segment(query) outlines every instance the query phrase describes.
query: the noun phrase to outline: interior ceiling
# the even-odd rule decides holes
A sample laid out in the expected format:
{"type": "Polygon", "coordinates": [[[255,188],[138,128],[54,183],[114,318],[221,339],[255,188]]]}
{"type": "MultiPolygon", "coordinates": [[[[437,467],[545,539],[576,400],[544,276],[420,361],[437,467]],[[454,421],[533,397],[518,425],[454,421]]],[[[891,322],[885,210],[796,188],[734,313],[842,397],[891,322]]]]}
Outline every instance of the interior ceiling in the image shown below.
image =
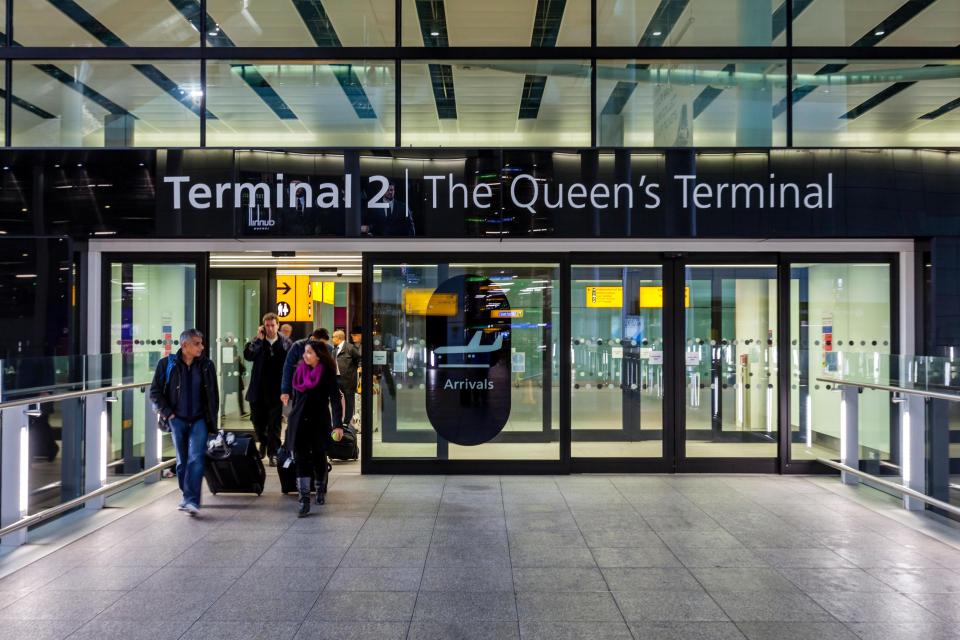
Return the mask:
{"type": "MultiPolygon", "coordinates": [[[[465,62],[439,60],[402,65],[405,144],[432,146],[464,144],[551,144],[589,144],[589,76],[552,75],[532,60],[508,69],[483,69],[465,62]]],[[[394,129],[395,71],[392,63],[253,65],[239,62],[211,62],[208,67],[208,129],[212,143],[240,144],[246,135],[257,144],[323,144],[323,132],[334,131],[341,135],[383,133],[386,147],[394,129]]],[[[60,136],[67,126],[81,138],[99,133],[108,114],[130,114],[135,121],[137,144],[196,144],[200,94],[198,62],[59,62],[14,64],[14,136],[60,136]]],[[[797,125],[816,131],[825,144],[875,140],[879,145],[907,133],[934,141],[958,134],[960,79],[942,79],[839,87],[797,87],[797,125]]],[[[589,0],[403,0],[403,41],[412,46],[583,45],[589,42],[589,0]]],[[[268,2],[208,0],[208,40],[211,46],[331,46],[390,45],[393,37],[393,0],[272,0],[268,2]]],[[[149,46],[198,46],[199,4],[198,0],[16,0],[16,41],[23,45],[123,46],[127,43],[149,46]]],[[[919,44],[949,46],[960,45],[960,3],[953,0],[799,0],[795,6],[794,40],[799,45],[895,46],[919,44]]],[[[755,0],[754,5],[770,12],[770,21],[757,20],[757,9],[740,16],[719,0],[598,0],[599,44],[631,45],[742,44],[741,27],[769,24],[773,43],[783,44],[781,0],[755,0]]],[[[736,122],[738,89],[727,84],[681,90],[694,103],[696,144],[723,140],[736,122]]],[[[599,80],[598,111],[624,117],[627,130],[644,131],[653,128],[653,88],[650,83],[599,80]]],[[[819,74],[854,69],[910,67],[893,63],[811,64],[796,62],[798,73],[819,74]]],[[[774,119],[783,120],[783,91],[772,87],[774,119]]],[[[696,68],[743,70],[725,62],[698,64],[696,68]]],[[[634,61],[608,61],[603,67],[626,67],[634,61]]],[[[766,70],[783,74],[782,65],[770,64],[766,70]]],[[[633,144],[646,142],[644,135],[634,136],[633,144]]]]}

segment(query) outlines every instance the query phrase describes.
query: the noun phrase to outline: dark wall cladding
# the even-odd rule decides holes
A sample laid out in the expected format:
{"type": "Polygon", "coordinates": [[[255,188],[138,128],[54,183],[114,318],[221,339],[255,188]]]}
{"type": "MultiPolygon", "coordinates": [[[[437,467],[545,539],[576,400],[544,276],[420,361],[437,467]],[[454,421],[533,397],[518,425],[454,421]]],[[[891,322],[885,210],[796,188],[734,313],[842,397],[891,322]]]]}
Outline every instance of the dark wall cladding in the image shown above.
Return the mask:
{"type": "Polygon", "coordinates": [[[288,151],[172,149],[151,151],[12,151],[0,154],[0,231],[9,235],[66,235],[79,238],[101,235],[136,238],[367,237],[480,238],[679,238],[920,237],[960,235],[960,153],[934,150],[773,150],[769,151],[653,150],[502,150],[288,151]]]}

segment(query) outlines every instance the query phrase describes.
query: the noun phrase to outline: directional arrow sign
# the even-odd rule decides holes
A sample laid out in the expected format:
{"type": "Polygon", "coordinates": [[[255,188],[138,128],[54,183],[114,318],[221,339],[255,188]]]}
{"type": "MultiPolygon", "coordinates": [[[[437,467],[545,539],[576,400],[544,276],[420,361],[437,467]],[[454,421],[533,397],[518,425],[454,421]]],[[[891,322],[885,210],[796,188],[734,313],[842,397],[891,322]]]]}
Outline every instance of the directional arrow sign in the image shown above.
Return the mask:
{"type": "Polygon", "coordinates": [[[284,280],[279,282],[278,281],[278,285],[277,289],[280,294],[286,295],[290,293],[291,287],[289,283],[284,280]]]}
{"type": "Polygon", "coordinates": [[[296,280],[294,275],[278,275],[276,279],[276,294],[277,312],[281,321],[295,321],[296,311],[296,280]]]}

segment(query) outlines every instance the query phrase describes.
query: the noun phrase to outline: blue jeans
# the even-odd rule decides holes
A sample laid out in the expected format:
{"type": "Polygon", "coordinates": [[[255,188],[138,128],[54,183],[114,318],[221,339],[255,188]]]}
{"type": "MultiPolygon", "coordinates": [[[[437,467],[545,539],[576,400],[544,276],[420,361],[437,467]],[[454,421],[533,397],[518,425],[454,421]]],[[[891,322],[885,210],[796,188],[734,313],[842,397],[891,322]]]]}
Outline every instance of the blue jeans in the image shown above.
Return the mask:
{"type": "Polygon", "coordinates": [[[176,453],[178,482],[185,502],[199,507],[200,503],[207,441],[207,428],[204,420],[200,419],[191,425],[178,418],[170,420],[172,437],[176,453]]]}

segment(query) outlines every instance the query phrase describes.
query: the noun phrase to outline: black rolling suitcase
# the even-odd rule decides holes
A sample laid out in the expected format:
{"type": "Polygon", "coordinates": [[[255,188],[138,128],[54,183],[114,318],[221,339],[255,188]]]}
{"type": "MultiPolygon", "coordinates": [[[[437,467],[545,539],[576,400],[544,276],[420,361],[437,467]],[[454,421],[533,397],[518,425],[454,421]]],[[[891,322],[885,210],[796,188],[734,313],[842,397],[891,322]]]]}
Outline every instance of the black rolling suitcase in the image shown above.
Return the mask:
{"type": "Polygon", "coordinates": [[[332,459],[345,461],[358,459],[359,455],[359,450],[356,430],[350,426],[343,426],[343,437],[338,441],[331,440],[327,443],[328,449],[328,456],[332,459]]]}
{"type": "MultiPolygon", "coordinates": [[[[281,493],[286,494],[298,494],[298,489],[296,483],[296,466],[291,459],[288,465],[289,456],[284,448],[282,453],[278,454],[277,469],[281,487],[281,493]]],[[[311,477],[311,492],[315,492],[315,478],[311,477]]],[[[328,464],[328,471],[331,466],[328,464]]]]}
{"type": "Polygon", "coordinates": [[[252,436],[221,433],[211,437],[208,441],[204,475],[211,493],[215,495],[219,493],[252,493],[261,494],[265,485],[266,473],[252,436]]]}

